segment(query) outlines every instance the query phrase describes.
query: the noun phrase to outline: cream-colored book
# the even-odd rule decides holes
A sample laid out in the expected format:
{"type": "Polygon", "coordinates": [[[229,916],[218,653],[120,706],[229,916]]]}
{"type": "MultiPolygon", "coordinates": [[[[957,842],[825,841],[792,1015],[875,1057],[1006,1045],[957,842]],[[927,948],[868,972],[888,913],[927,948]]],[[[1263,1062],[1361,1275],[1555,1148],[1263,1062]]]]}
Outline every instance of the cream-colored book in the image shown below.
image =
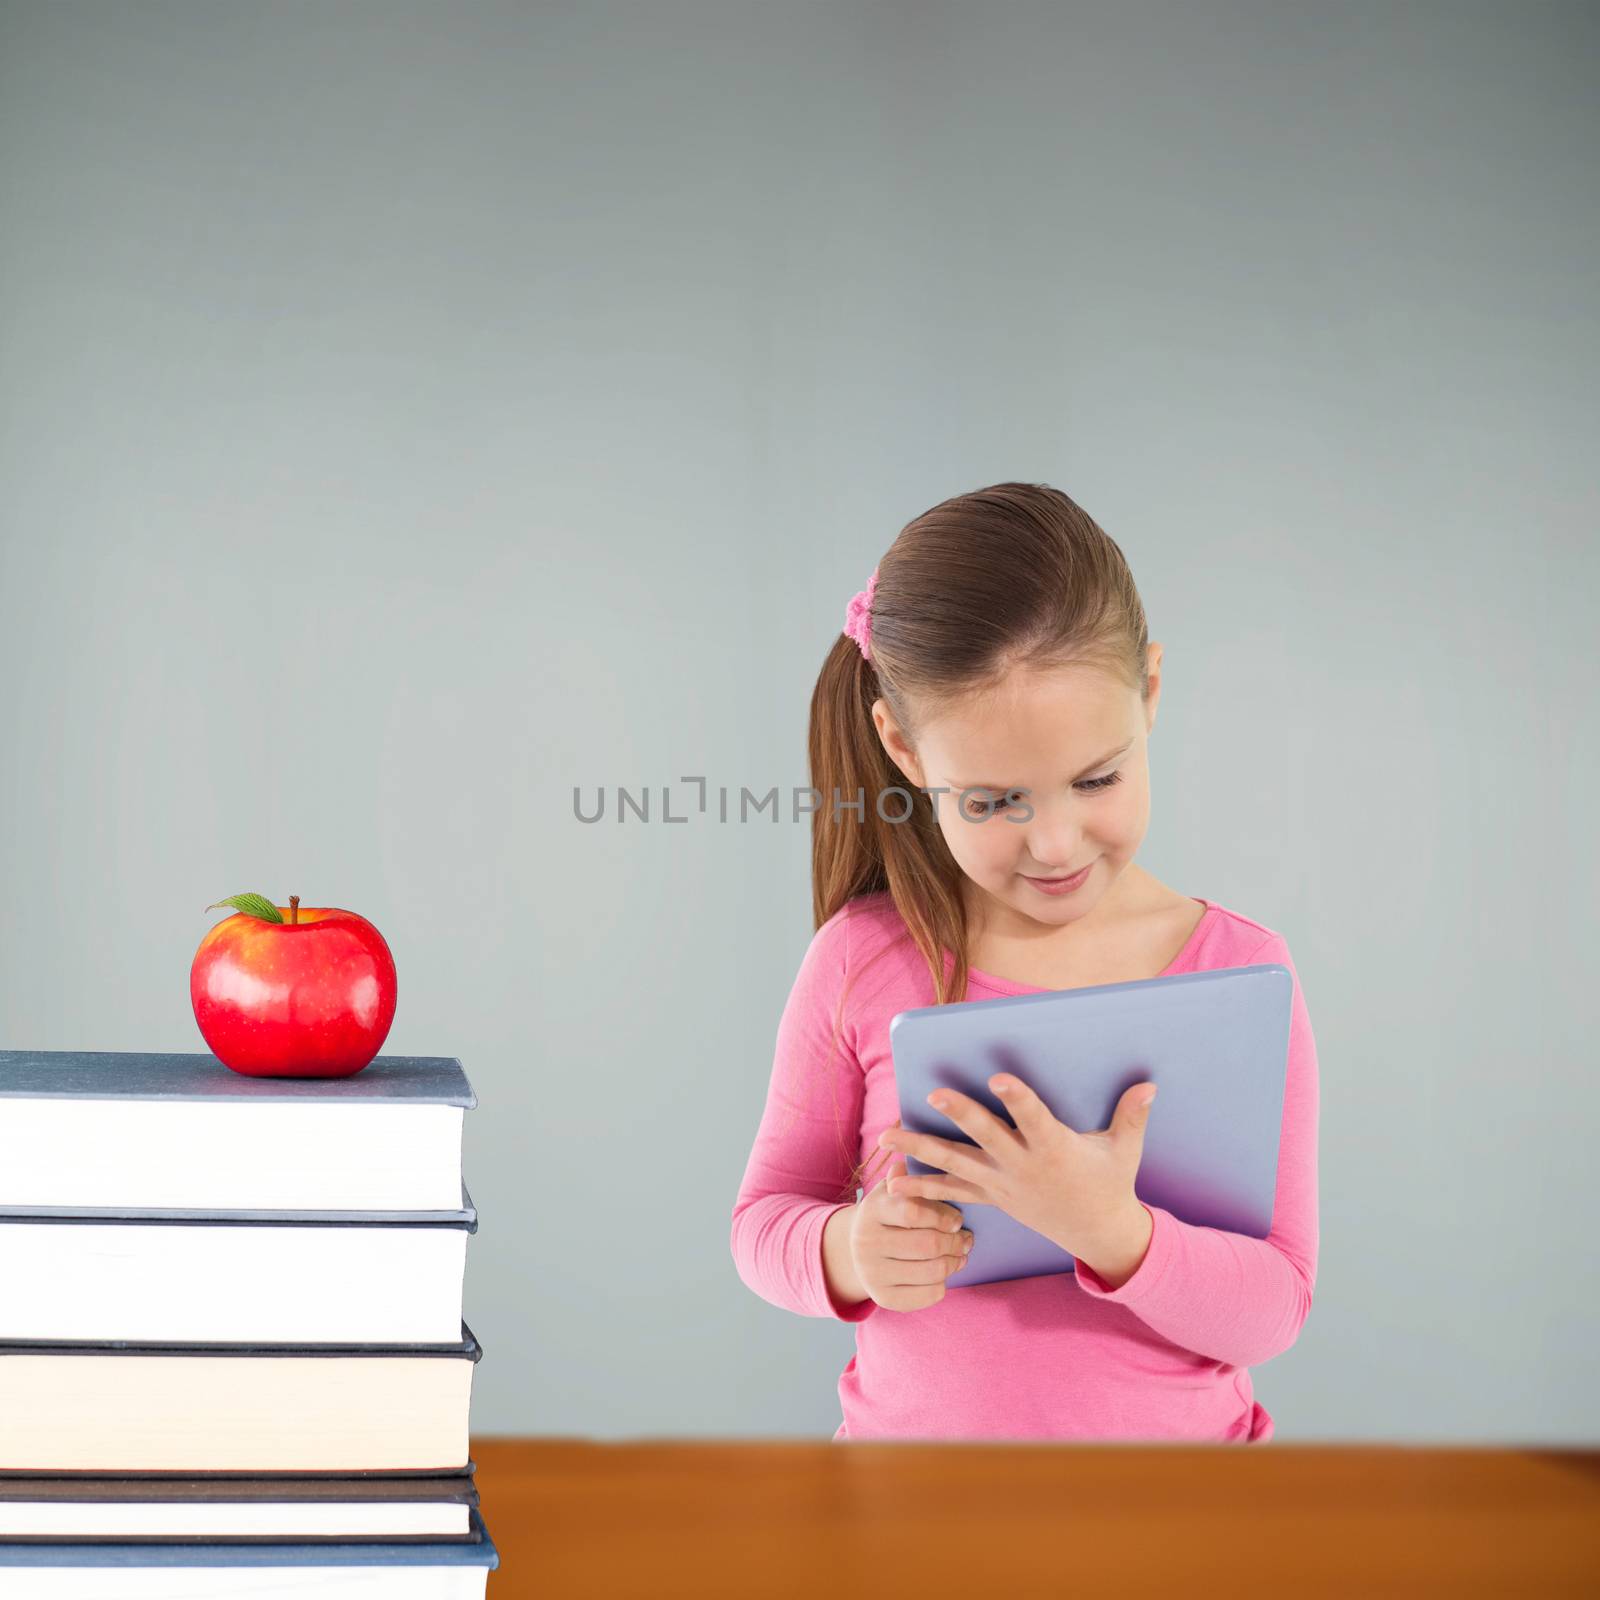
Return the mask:
{"type": "Polygon", "coordinates": [[[126,1344],[0,1344],[0,1472],[452,1473],[467,1468],[471,1376],[482,1349],[463,1323],[460,1342],[448,1345],[257,1346],[126,1344]]]}

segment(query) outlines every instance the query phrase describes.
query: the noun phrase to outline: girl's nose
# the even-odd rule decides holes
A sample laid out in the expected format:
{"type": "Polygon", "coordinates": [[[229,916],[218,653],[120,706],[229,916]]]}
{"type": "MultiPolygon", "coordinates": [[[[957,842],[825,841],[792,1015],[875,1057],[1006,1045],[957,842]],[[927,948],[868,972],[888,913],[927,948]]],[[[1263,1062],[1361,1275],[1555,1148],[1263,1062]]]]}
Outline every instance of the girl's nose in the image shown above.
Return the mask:
{"type": "Polygon", "coordinates": [[[1026,854],[1033,863],[1023,869],[1031,875],[1040,877],[1063,876],[1075,870],[1082,864],[1083,848],[1082,829],[1064,818],[1049,818],[1040,813],[1027,824],[1026,854]]]}

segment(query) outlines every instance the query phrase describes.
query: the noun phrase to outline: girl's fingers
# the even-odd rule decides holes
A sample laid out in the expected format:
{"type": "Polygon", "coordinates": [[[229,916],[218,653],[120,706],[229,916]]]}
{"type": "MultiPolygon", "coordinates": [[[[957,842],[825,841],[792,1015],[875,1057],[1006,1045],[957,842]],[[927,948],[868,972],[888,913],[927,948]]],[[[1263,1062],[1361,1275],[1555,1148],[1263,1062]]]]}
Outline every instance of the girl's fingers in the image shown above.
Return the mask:
{"type": "Polygon", "coordinates": [[[986,1194],[979,1186],[964,1179],[943,1174],[896,1175],[887,1186],[889,1196],[896,1201],[903,1199],[942,1201],[954,1206],[986,1203],[986,1194]]]}
{"type": "Polygon", "coordinates": [[[941,1282],[949,1276],[955,1265],[947,1255],[934,1258],[911,1260],[889,1258],[889,1277],[894,1280],[890,1287],[919,1286],[941,1282]]]}
{"type": "Polygon", "coordinates": [[[884,1129],[879,1139],[879,1149],[894,1149],[916,1155],[920,1161],[939,1170],[977,1180],[996,1166],[995,1158],[978,1146],[958,1143],[898,1128],[884,1129]]]}
{"type": "Polygon", "coordinates": [[[960,1212],[955,1206],[926,1198],[904,1199],[902,1191],[896,1189],[891,1195],[886,1211],[887,1220],[893,1225],[910,1228],[925,1228],[946,1232],[953,1232],[959,1229],[963,1220],[960,1212]]]}
{"type": "Polygon", "coordinates": [[[1033,1140],[1045,1139],[1055,1130],[1063,1126],[1033,1089],[1021,1080],[1004,1073],[991,1080],[990,1087],[999,1097],[1024,1137],[1033,1140]]]}
{"type": "Polygon", "coordinates": [[[985,1106],[968,1096],[953,1090],[944,1089],[933,1092],[929,1097],[929,1105],[971,1136],[978,1146],[991,1154],[1002,1153],[1018,1142],[1018,1129],[998,1117],[985,1106]]]}
{"type": "Polygon", "coordinates": [[[885,1258],[898,1261],[919,1260],[948,1256],[964,1258],[970,1247],[972,1234],[963,1228],[952,1233],[926,1228],[902,1228],[891,1225],[886,1234],[882,1252],[885,1258]]]}

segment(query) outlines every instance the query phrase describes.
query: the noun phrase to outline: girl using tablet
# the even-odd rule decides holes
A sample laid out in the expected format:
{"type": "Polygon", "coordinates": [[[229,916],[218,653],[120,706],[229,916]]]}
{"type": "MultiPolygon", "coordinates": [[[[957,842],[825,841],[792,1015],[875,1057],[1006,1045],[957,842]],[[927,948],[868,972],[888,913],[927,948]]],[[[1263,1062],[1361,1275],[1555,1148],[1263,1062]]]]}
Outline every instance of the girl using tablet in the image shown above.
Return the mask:
{"type": "Polygon", "coordinates": [[[1177,893],[1134,862],[1151,814],[1148,744],[1160,697],[1162,645],[1149,642],[1143,606],[1121,550],[1073,500],[1051,487],[1010,481],[942,502],[904,527],[850,607],[812,695],[809,746],[813,793],[813,933],[780,1021],[766,1104],[733,1213],[731,1249],[743,1282],[777,1307],[856,1324],[856,1351],[838,1381],[843,1418],[833,1438],[1266,1441],[1274,1421],[1254,1396],[1249,1368],[1289,1348],[1308,1314],[1316,1275],[1318,1072],[1312,1031],[1296,973],[1273,1221],[1264,1240],[1186,1223],[1134,1194],[1151,1085],[1130,1087],[1105,1130],[1070,1130],[1016,1079],[989,1079],[1010,1120],[951,1090],[929,1097],[957,1135],[949,1141],[901,1129],[887,1025],[903,1009],[1271,962],[1295,969],[1282,934],[1218,903],[1177,893]],[[1076,1257],[1076,1271],[960,1288],[963,1203],[996,1203],[1076,1257]],[[908,1176],[906,1153],[942,1170],[908,1176]]]}

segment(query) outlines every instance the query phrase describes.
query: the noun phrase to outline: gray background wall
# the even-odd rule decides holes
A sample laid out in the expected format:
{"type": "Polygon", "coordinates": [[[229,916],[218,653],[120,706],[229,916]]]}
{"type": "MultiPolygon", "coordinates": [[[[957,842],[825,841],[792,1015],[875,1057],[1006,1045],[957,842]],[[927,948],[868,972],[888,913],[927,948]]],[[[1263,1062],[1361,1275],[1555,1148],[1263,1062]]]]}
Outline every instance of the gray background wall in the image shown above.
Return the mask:
{"type": "Polygon", "coordinates": [[[727,1223],[765,1092],[778,1016],[810,934],[807,824],[693,815],[693,785],[803,786],[806,697],[847,602],[903,522],[947,495],[1013,476],[1064,487],[1124,545],[1167,660],[1143,865],[1286,933],[1310,1004],[1322,1064],[1322,1255],[1315,1307],[1296,1347],[1255,1374],[1282,1438],[1595,1438],[1594,1037],[1594,704],[1596,260],[1595,8],[1549,4],[761,5],[37,4],[0,8],[0,1043],[12,1048],[200,1049],[185,982],[212,900],[243,889],[357,908],[383,928],[402,974],[390,1051],[460,1055],[480,1093],[465,1158],[484,1223],[469,1253],[468,1316],[484,1344],[473,1417],[479,1432],[829,1435],[852,1330],[770,1308],[736,1278],[727,1223]],[[682,826],[575,822],[573,786],[670,788],[682,826]]]}

